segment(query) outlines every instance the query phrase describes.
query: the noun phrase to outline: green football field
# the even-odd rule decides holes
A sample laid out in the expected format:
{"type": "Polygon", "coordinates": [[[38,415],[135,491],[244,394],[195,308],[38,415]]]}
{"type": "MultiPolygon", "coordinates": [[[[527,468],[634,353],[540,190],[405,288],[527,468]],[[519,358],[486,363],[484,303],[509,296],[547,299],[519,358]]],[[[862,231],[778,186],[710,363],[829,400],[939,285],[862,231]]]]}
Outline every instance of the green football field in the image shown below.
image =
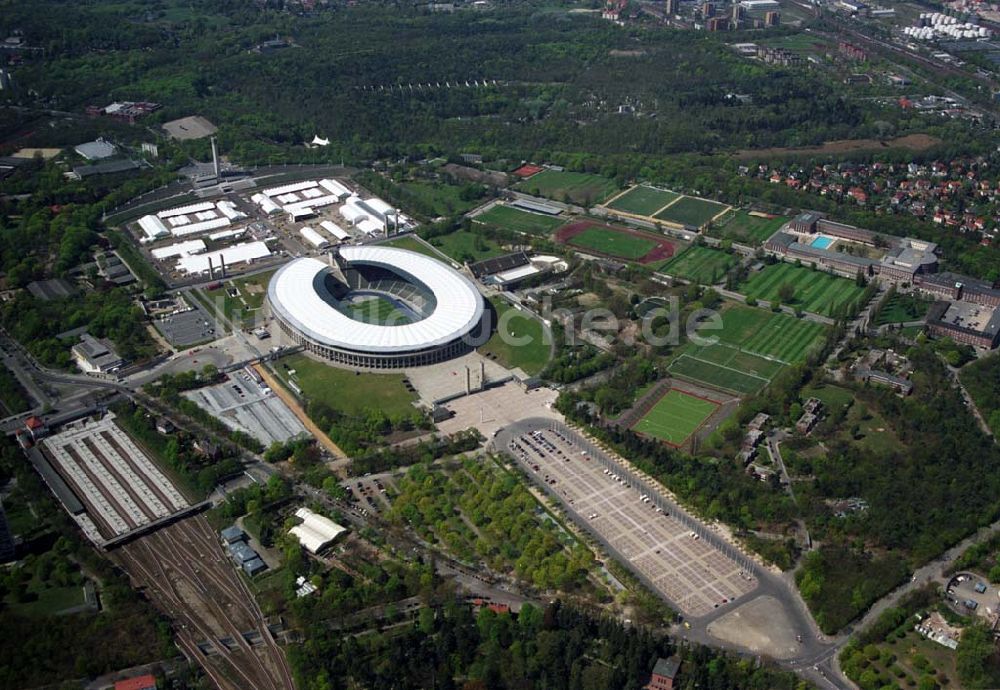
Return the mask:
{"type": "Polygon", "coordinates": [[[827,327],[819,323],[743,305],[735,305],[721,313],[723,328],[719,331],[699,331],[703,337],[717,336],[720,343],[763,357],[775,359],[787,364],[796,364],[804,361],[808,353],[822,342],[827,327]]]}
{"type": "Polygon", "coordinates": [[[765,267],[759,272],[751,273],[747,280],[738,286],[737,290],[749,298],[766,300],[770,302],[781,301],[779,293],[783,285],[791,285],[794,289],[794,297],[787,304],[805,311],[829,316],[833,314],[836,307],[846,302],[858,300],[864,289],[851,280],[803,266],[799,266],[789,263],[780,262],[765,267]]]}
{"type": "Polygon", "coordinates": [[[618,188],[612,180],[596,174],[553,170],[547,169],[517,184],[516,188],[525,193],[549,198],[554,200],[587,206],[601,202],[616,192],[618,188]]]}
{"type": "Polygon", "coordinates": [[[722,328],[717,330],[701,326],[698,333],[701,338],[714,339],[712,344],[691,342],[686,343],[668,369],[673,375],[738,394],[750,394],[759,391],[786,366],[804,361],[809,352],[820,346],[826,333],[826,327],[821,324],[743,305],[735,305],[720,312],[722,328]]]}
{"type": "Polygon", "coordinates": [[[684,196],[656,215],[655,218],[683,225],[691,226],[700,228],[717,215],[727,209],[727,205],[712,201],[694,197],[684,196]]]}
{"type": "Polygon", "coordinates": [[[632,188],[606,205],[610,208],[638,215],[651,216],[665,206],[679,197],[677,193],[652,187],[640,185],[632,188]]]}
{"type": "Polygon", "coordinates": [[[700,398],[672,389],[667,392],[642,419],[635,424],[634,430],[653,436],[676,446],[681,444],[709,418],[719,405],[714,402],[700,398]]]}
{"type": "Polygon", "coordinates": [[[738,395],[745,395],[757,393],[769,383],[768,379],[724,366],[681,353],[669,366],[670,373],[677,378],[693,381],[711,386],[738,395]]]}
{"type": "Polygon", "coordinates": [[[502,205],[496,205],[487,211],[473,218],[475,222],[494,226],[532,235],[545,235],[564,223],[564,219],[525,211],[502,205]]]}
{"type": "Polygon", "coordinates": [[[368,299],[348,305],[347,314],[350,318],[364,323],[380,325],[404,325],[412,322],[405,314],[398,310],[391,301],[383,297],[373,297],[368,299]]]}
{"type": "Polygon", "coordinates": [[[758,245],[764,242],[789,220],[787,216],[779,216],[765,217],[751,214],[742,210],[728,214],[717,222],[716,227],[709,231],[710,235],[754,246],[758,245]]]}
{"type": "Polygon", "coordinates": [[[702,284],[711,284],[723,279],[727,270],[738,261],[735,257],[725,252],[707,247],[692,245],[680,254],[662,265],[658,270],[669,275],[702,284]]]}
{"type": "Polygon", "coordinates": [[[570,239],[568,243],[572,245],[591,249],[604,254],[630,260],[636,260],[642,258],[657,246],[656,242],[625,232],[619,232],[612,228],[590,227],[570,239]]]}

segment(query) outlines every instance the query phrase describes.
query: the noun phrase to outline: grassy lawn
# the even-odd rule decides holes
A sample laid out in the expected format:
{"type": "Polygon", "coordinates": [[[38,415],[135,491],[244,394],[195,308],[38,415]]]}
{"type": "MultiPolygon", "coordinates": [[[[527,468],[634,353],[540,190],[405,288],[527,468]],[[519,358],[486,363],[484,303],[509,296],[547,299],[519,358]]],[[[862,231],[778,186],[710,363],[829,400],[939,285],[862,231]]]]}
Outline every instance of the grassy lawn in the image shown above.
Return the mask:
{"type": "Polygon", "coordinates": [[[519,191],[538,196],[542,196],[559,201],[587,206],[601,202],[617,191],[617,187],[612,180],[595,174],[552,170],[547,169],[519,183],[516,187],[519,191]]]}
{"type": "Polygon", "coordinates": [[[350,415],[356,415],[373,408],[381,409],[389,416],[407,416],[413,413],[412,403],[418,397],[407,390],[403,384],[404,374],[376,374],[362,373],[336,368],[299,354],[284,358],[276,363],[275,370],[282,379],[295,381],[307,399],[324,403],[331,408],[350,415]]]}
{"type": "Polygon", "coordinates": [[[922,319],[927,313],[932,302],[915,295],[896,293],[879,312],[875,320],[876,326],[901,323],[922,319]]]}
{"type": "Polygon", "coordinates": [[[450,257],[459,263],[479,261],[501,255],[505,252],[500,246],[490,239],[476,233],[463,230],[459,230],[450,234],[431,238],[430,243],[450,257]]]}
{"type": "Polygon", "coordinates": [[[407,181],[398,183],[398,187],[404,192],[405,196],[418,199],[437,216],[445,216],[462,214],[477,206],[483,200],[465,200],[461,198],[462,187],[439,182],[421,181],[407,181]]]}
{"type": "Polygon", "coordinates": [[[633,428],[637,431],[648,434],[674,445],[681,445],[719,407],[716,403],[675,390],[669,390],[633,428]]]}
{"type": "Polygon", "coordinates": [[[694,197],[684,196],[664,210],[656,215],[656,218],[683,225],[697,227],[701,227],[728,207],[727,205],[712,201],[694,197]]]}
{"type": "Polygon", "coordinates": [[[491,337],[479,350],[480,354],[494,359],[507,368],[521,368],[527,375],[537,375],[543,370],[550,357],[550,345],[545,341],[543,324],[532,315],[521,312],[499,298],[492,298],[491,302],[497,314],[497,328],[491,337]],[[526,340],[524,344],[513,344],[512,340],[526,340]]]}
{"type": "Polygon", "coordinates": [[[441,260],[442,258],[440,254],[420,240],[413,236],[407,235],[392,239],[384,243],[383,246],[388,246],[412,251],[441,260]]]}
{"type": "Polygon", "coordinates": [[[789,220],[787,216],[769,216],[753,215],[743,210],[739,210],[724,217],[709,233],[713,236],[755,246],[761,244],[789,220]]]}
{"type": "Polygon", "coordinates": [[[801,395],[803,399],[810,397],[815,397],[821,400],[828,409],[832,410],[841,408],[850,403],[854,397],[852,391],[837,386],[827,385],[821,385],[816,387],[804,388],[801,395]]]}
{"type": "Polygon", "coordinates": [[[595,227],[588,228],[579,234],[571,238],[568,243],[574,246],[591,249],[604,254],[629,260],[639,260],[658,245],[654,241],[624,232],[619,232],[609,228],[595,227]]]}
{"type": "Polygon", "coordinates": [[[564,219],[525,211],[502,205],[495,205],[486,212],[477,216],[473,219],[475,222],[513,231],[533,235],[546,235],[564,223],[564,219]]]}
{"type": "Polygon", "coordinates": [[[737,289],[747,297],[765,300],[770,302],[781,301],[779,293],[783,285],[791,285],[794,289],[794,298],[785,304],[811,312],[831,316],[836,307],[846,302],[857,300],[864,291],[854,281],[805,267],[782,262],[767,266],[757,273],[753,273],[737,289]]]}
{"type": "Polygon", "coordinates": [[[723,279],[727,270],[737,263],[736,257],[722,251],[702,246],[692,245],[684,251],[659,267],[659,271],[682,279],[703,284],[712,284],[723,279]]]}
{"type": "Polygon", "coordinates": [[[35,592],[39,598],[33,601],[21,603],[8,602],[13,612],[30,617],[44,617],[57,614],[62,611],[85,603],[82,586],[56,587],[48,587],[38,588],[31,586],[30,591],[35,592]]]}
{"type": "Polygon", "coordinates": [[[677,199],[680,195],[671,191],[641,185],[632,188],[608,204],[608,208],[645,216],[651,216],[668,204],[677,199]]]}

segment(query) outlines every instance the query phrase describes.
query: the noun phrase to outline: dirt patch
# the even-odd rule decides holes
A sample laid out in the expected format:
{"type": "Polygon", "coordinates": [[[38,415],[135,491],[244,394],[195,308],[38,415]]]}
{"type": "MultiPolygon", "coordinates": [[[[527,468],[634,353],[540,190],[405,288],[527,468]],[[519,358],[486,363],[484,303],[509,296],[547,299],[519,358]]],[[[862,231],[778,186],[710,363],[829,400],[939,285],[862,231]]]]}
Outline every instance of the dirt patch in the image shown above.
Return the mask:
{"type": "Polygon", "coordinates": [[[737,151],[735,155],[740,158],[778,157],[792,155],[835,154],[855,153],[865,151],[900,148],[912,151],[924,151],[942,143],[940,139],[926,134],[919,133],[905,136],[890,140],[863,139],[836,140],[827,142],[819,146],[797,147],[778,147],[759,149],[749,149],[737,151]]]}
{"type": "MultiPolygon", "coordinates": [[[[676,250],[675,244],[662,236],[622,227],[612,226],[586,221],[582,221],[565,225],[555,233],[555,240],[564,244],[573,245],[572,239],[589,229],[601,229],[612,232],[634,236],[655,242],[656,246],[636,261],[644,265],[658,262],[672,257],[676,250]]],[[[606,256],[622,261],[621,257],[610,254],[603,253],[590,247],[579,247],[587,253],[606,256]]]]}

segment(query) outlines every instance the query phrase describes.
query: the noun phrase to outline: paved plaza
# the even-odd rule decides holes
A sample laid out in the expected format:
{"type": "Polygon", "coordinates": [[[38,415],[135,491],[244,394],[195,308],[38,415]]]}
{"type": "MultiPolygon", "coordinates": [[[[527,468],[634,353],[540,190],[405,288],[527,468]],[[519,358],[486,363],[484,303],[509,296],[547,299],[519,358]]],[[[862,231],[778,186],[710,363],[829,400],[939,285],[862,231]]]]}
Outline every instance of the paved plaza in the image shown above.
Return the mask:
{"type": "Polygon", "coordinates": [[[569,434],[551,429],[538,429],[517,435],[508,442],[506,450],[520,462],[532,478],[558,497],[570,512],[647,582],[688,617],[698,618],[715,612],[755,590],[757,583],[750,565],[717,547],[702,528],[672,505],[653,495],[633,478],[613,466],[609,468],[569,434]]]}

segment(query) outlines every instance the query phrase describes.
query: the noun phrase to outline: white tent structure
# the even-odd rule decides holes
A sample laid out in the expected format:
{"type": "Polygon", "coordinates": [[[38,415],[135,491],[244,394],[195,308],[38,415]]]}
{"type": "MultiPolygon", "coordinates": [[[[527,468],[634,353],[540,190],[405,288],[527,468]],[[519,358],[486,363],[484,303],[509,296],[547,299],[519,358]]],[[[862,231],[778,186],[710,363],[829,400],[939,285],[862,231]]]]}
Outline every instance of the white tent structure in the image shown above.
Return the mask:
{"type": "Polygon", "coordinates": [[[302,524],[293,527],[289,533],[297,538],[301,545],[312,553],[316,554],[331,544],[341,535],[348,530],[327,518],[317,514],[305,507],[296,510],[295,515],[302,520],[302,524]]]}

